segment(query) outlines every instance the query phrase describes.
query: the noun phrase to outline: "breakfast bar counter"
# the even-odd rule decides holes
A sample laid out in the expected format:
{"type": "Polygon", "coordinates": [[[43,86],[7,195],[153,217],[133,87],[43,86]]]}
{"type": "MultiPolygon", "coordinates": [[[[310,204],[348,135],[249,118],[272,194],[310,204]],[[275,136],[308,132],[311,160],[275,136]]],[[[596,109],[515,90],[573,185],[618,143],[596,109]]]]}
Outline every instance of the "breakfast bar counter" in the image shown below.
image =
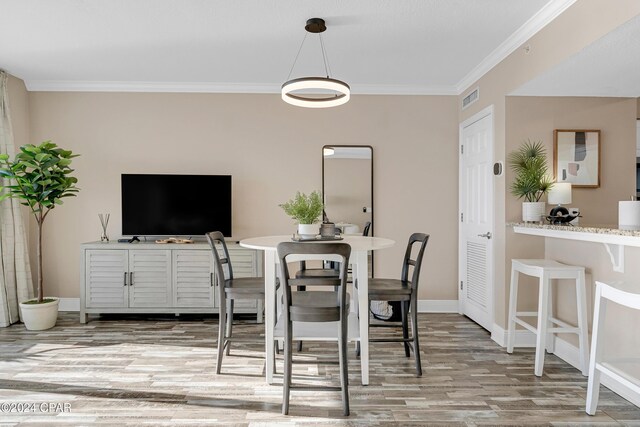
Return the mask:
{"type": "Polygon", "coordinates": [[[526,223],[511,223],[507,225],[512,227],[515,233],[553,238],[602,243],[605,247],[610,257],[614,272],[624,272],[624,250],[625,246],[640,247],[640,230],[623,229],[608,225],[588,225],[582,226],[526,223]]]}

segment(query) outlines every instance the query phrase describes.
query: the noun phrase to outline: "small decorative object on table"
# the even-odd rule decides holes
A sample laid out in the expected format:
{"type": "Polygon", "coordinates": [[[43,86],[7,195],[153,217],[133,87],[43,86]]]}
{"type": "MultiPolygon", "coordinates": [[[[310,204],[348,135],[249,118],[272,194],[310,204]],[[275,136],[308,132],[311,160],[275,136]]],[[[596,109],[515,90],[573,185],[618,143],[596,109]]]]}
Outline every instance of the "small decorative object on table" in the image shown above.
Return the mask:
{"type": "Polygon", "coordinates": [[[107,234],[107,228],[110,216],[109,212],[105,214],[99,213],[101,214],[98,214],[101,224],[103,230],[100,238],[101,242],[109,242],[109,238],[107,234]]]}
{"type": "Polygon", "coordinates": [[[334,223],[328,222],[323,222],[320,226],[320,233],[321,237],[335,237],[338,233],[339,235],[339,228],[338,230],[334,223]]]}
{"type": "Polygon", "coordinates": [[[574,225],[570,222],[581,216],[579,213],[577,215],[566,213],[567,214],[558,213],[554,215],[549,215],[546,217],[550,224],[557,225],[574,225]]]}
{"type": "Polygon", "coordinates": [[[303,193],[297,192],[295,197],[287,202],[280,205],[286,213],[298,222],[298,233],[301,238],[310,239],[315,238],[319,233],[319,226],[316,225],[323,211],[323,204],[319,192],[315,191],[308,195],[303,193]]]}

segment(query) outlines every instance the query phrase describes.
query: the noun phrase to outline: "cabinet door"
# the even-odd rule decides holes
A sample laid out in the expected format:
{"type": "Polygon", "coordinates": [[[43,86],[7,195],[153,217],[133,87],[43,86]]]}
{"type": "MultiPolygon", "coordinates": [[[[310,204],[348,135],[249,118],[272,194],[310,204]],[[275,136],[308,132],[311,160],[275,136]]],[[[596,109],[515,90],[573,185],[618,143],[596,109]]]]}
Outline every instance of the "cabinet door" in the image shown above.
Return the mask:
{"type": "Polygon", "coordinates": [[[129,250],[129,307],[170,307],[172,302],[171,293],[171,250],[129,250]]]}
{"type": "Polygon", "coordinates": [[[231,264],[232,262],[234,277],[240,278],[243,277],[257,277],[261,275],[257,268],[256,251],[239,247],[228,247],[231,264]]]}
{"type": "Polygon", "coordinates": [[[212,256],[209,250],[173,250],[173,306],[178,307],[209,308],[213,309],[215,296],[213,282],[212,256]]]}
{"type": "MultiPolygon", "coordinates": [[[[230,260],[232,265],[235,278],[250,277],[258,277],[259,275],[256,266],[256,251],[239,247],[228,247],[230,260]]],[[[235,303],[235,307],[240,308],[257,308],[257,300],[237,300],[235,303]]]]}
{"type": "Polygon", "coordinates": [[[128,255],[126,250],[87,250],[85,253],[85,287],[86,291],[85,296],[85,303],[87,308],[123,308],[128,307],[128,277],[126,277],[128,270],[128,255]]]}

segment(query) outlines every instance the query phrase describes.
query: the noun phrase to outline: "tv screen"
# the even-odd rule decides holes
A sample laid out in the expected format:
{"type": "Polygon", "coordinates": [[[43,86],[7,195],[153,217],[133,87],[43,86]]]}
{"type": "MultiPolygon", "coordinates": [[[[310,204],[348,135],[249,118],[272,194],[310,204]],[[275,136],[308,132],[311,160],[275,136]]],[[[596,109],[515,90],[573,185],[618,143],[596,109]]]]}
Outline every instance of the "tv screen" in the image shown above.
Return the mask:
{"type": "Polygon", "coordinates": [[[231,237],[231,222],[232,188],[230,175],[172,175],[150,174],[121,174],[122,202],[122,234],[128,236],[139,235],[162,236],[189,236],[202,235],[211,231],[221,231],[226,237],[231,237]]]}

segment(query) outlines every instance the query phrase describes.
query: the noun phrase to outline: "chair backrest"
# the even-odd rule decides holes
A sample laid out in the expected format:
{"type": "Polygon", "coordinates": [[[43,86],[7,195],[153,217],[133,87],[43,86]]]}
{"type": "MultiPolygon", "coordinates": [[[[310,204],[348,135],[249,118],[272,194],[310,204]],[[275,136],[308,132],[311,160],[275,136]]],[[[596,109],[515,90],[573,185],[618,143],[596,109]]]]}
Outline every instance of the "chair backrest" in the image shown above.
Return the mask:
{"type": "Polygon", "coordinates": [[[289,312],[292,302],[291,287],[304,286],[338,287],[338,304],[341,310],[341,316],[346,314],[345,309],[346,305],[347,269],[348,262],[351,251],[350,245],[345,243],[317,243],[283,242],[277,245],[277,251],[280,263],[280,281],[283,286],[283,291],[285,310],[285,320],[288,321],[289,312]],[[340,267],[339,278],[325,277],[299,279],[291,278],[288,265],[288,257],[293,255],[311,256],[315,259],[321,258],[326,261],[335,261],[339,262],[340,267]]]}
{"type": "Polygon", "coordinates": [[[367,221],[364,226],[362,236],[368,236],[370,231],[371,223],[372,222],[367,221]]]}
{"type": "Polygon", "coordinates": [[[218,231],[205,233],[205,235],[209,243],[213,253],[214,267],[219,286],[222,290],[224,287],[225,275],[223,265],[226,264],[228,269],[228,277],[225,278],[231,280],[233,279],[233,272],[228,250],[225,242],[224,235],[218,231]],[[222,249],[222,254],[220,254],[216,246],[216,244],[220,245],[222,249]]]}
{"type": "Polygon", "coordinates": [[[410,282],[413,290],[417,292],[422,261],[425,250],[430,236],[423,233],[413,233],[410,237],[407,246],[403,261],[401,280],[410,282]],[[419,245],[415,259],[410,258],[411,257],[415,243],[419,245]],[[410,269],[413,269],[410,280],[409,277],[409,273],[410,269]]]}

